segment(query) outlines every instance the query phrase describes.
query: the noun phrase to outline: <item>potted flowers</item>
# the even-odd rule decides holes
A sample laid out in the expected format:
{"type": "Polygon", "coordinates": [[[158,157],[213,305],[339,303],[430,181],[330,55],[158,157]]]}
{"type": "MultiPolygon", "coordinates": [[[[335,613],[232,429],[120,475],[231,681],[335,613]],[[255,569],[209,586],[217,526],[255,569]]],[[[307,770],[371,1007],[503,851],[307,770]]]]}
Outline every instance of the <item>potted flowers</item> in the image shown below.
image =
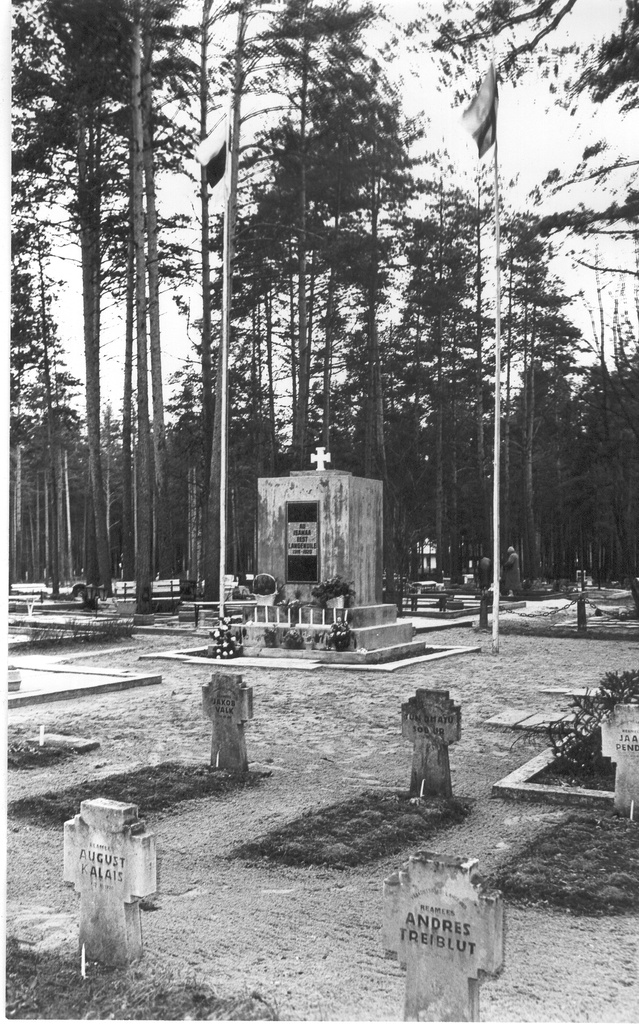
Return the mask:
{"type": "Polygon", "coordinates": [[[282,646],[290,650],[299,650],[304,648],[304,637],[300,630],[296,628],[290,628],[283,634],[282,641],[282,646]]]}
{"type": "Polygon", "coordinates": [[[256,598],[256,603],[262,605],[275,605],[278,588],[275,578],[269,574],[265,573],[260,573],[255,576],[253,587],[253,592],[256,598]]]}
{"type": "Polygon", "coordinates": [[[347,607],[351,599],[355,596],[355,592],[352,587],[352,581],[348,582],[342,577],[337,575],[320,582],[318,586],[312,590],[312,596],[318,599],[319,603],[324,607],[347,607]]]}
{"type": "Polygon", "coordinates": [[[277,628],[274,626],[267,626],[264,630],[264,642],[266,647],[273,648],[277,646],[277,628]]]}
{"type": "Polygon", "coordinates": [[[327,648],[339,651],[345,651],[349,649],[353,635],[351,628],[346,621],[341,619],[334,622],[328,631],[327,640],[327,648]]]}

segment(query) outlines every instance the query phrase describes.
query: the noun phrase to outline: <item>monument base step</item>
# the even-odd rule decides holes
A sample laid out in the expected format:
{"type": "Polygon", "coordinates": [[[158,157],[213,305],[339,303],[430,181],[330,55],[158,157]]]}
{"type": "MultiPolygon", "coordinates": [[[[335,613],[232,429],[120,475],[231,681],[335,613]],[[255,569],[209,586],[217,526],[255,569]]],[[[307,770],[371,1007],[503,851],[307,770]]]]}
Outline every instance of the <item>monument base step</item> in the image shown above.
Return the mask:
{"type": "MultiPolygon", "coordinates": [[[[399,621],[383,622],[376,625],[356,626],[352,627],[355,650],[362,648],[367,651],[387,648],[412,642],[414,627],[410,620],[399,621]]],[[[265,648],[264,636],[266,623],[246,621],[241,628],[243,645],[252,648],[265,648]]],[[[330,631],[330,625],[309,625],[299,624],[292,628],[297,628],[301,633],[323,637],[330,631]]],[[[290,627],[286,623],[268,624],[277,631],[278,645],[275,649],[280,650],[282,639],[290,627]]]]}
{"type": "MultiPolygon", "coordinates": [[[[350,650],[342,652],[333,650],[320,649],[308,650],[290,650],[282,647],[254,649],[244,647],[244,652],[247,656],[268,659],[295,659],[308,660],[328,664],[375,664],[415,657],[419,657],[430,652],[436,652],[445,650],[445,648],[435,647],[424,641],[412,641],[386,647],[368,650],[350,650]]],[[[241,665],[241,659],[236,663],[241,665]]]]}

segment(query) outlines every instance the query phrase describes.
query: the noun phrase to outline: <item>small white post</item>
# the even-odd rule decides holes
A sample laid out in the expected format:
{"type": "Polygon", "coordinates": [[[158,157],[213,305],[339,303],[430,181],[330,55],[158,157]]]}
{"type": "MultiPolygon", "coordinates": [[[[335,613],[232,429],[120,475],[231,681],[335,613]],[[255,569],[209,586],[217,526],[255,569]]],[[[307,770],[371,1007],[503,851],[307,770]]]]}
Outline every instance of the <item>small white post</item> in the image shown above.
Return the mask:
{"type": "Polygon", "coordinates": [[[322,608],[322,625],[325,625],[326,623],[326,613],[325,608],[322,608]]]}
{"type": "Polygon", "coordinates": [[[423,778],[422,781],[420,791],[420,798],[423,798],[423,796],[425,781],[423,778]]]}
{"type": "Polygon", "coordinates": [[[84,980],[86,977],[86,962],[85,949],[85,945],[83,942],[81,953],[81,975],[84,980]]]}
{"type": "Polygon", "coordinates": [[[220,754],[219,750],[218,750],[216,758],[216,768],[219,768],[219,762],[220,754]]]}
{"type": "Polygon", "coordinates": [[[257,622],[258,620],[257,613],[257,604],[254,609],[254,622],[258,623],[257,622]]]}
{"type": "Polygon", "coordinates": [[[290,608],[288,608],[287,615],[287,622],[289,629],[291,626],[291,612],[290,608]]]}
{"type": "Polygon", "coordinates": [[[634,813],[634,800],[631,800],[630,811],[630,820],[633,821],[634,813]]]}
{"type": "Polygon", "coordinates": [[[44,739],[45,729],[44,725],[40,725],[39,738],[39,746],[43,747],[44,743],[44,739]]]}

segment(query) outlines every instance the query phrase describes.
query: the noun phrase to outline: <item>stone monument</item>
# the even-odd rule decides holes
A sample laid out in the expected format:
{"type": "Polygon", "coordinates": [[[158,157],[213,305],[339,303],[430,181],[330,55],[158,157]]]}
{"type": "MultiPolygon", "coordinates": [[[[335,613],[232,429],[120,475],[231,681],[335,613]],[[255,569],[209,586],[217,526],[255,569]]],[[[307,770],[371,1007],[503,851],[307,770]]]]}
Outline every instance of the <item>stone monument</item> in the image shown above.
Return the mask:
{"type": "Polygon", "coordinates": [[[215,673],[209,682],[202,686],[203,712],[212,722],[211,766],[235,773],[244,773],[248,771],[248,762],[244,732],[244,724],[253,717],[253,689],[244,684],[240,674],[228,673],[215,673]]]}
{"type": "Polygon", "coordinates": [[[351,472],[325,469],[324,464],[331,456],[319,448],[317,455],[311,457],[317,464],[316,470],[292,471],[289,477],[258,478],[257,564],[260,571],[269,573],[284,583],[284,596],[291,600],[299,590],[303,601],[311,601],[311,590],[322,580],[338,575],[353,583],[356,603],[360,605],[378,605],[382,603],[383,501],[382,481],[352,476],[351,472]]]}
{"type": "Polygon", "coordinates": [[[461,739],[461,707],[453,702],[446,690],[417,689],[415,696],[402,705],[402,735],[413,742],[414,746],[410,790],[412,796],[429,796],[452,797],[452,789],[448,745],[461,739]]]}
{"type": "Polygon", "coordinates": [[[137,805],[99,798],[82,802],[79,814],[64,824],[64,881],[75,886],[81,897],[79,945],[85,948],[86,958],[110,965],[126,964],[141,958],[143,950],[139,901],[156,892],[156,844],[154,835],[145,831],[144,822],[138,820],[137,805]]]}
{"type": "Polygon", "coordinates": [[[639,704],[616,705],[608,720],[601,725],[602,753],[616,764],[614,808],[622,815],[634,817],[639,814],[639,704]]]}
{"type": "Polygon", "coordinates": [[[503,907],[500,893],[483,893],[477,879],[477,861],[425,852],[410,857],[406,867],[384,881],[384,905],[383,942],[385,950],[398,957],[407,970],[404,1021],[479,1021],[479,984],[481,972],[495,973],[503,963],[503,907]]]}

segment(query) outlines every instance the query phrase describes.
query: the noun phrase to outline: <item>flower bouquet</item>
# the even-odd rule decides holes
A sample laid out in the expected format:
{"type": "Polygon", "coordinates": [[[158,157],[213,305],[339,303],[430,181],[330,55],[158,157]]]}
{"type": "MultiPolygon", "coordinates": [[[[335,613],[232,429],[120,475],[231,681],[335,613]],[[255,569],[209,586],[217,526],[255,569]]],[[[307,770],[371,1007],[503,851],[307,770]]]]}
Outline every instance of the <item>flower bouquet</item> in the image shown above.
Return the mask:
{"type": "Polygon", "coordinates": [[[239,656],[242,652],[241,646],[239,646],[237,640],[232,631],[231,624],[231,620],[227,618],[222,618],[217,627],[210,633],[213,643],[208,647],[207,656],[217,660],[226,659],[230,659],[239,656]]]}

